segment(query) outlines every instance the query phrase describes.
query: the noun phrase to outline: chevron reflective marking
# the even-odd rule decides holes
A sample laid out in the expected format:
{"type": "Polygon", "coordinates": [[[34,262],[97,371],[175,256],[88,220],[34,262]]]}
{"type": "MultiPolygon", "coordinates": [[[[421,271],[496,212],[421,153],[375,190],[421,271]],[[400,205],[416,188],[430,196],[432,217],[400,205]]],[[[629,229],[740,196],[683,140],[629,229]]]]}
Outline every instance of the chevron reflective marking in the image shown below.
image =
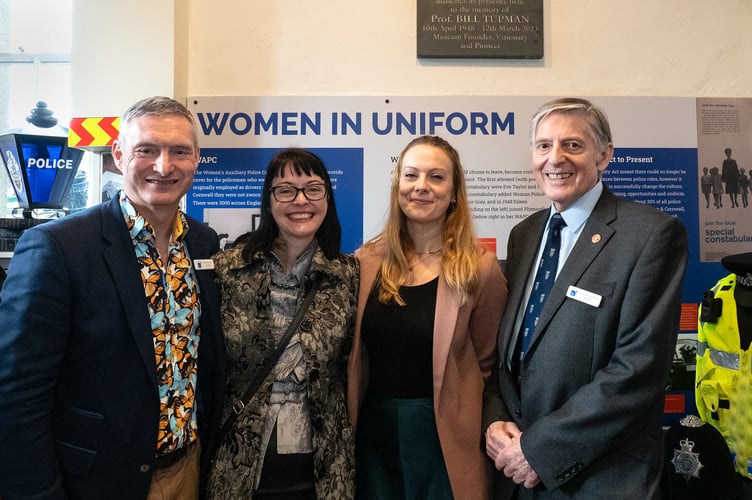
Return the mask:
{"type": "Polygon", "coordinates": [[[73,118],[70,123],[68,138],[68,145],[72,147],[99,147],[110,146],[117,137],[119,129],[120,117],[86,117],[84,118],[73,118]]]}

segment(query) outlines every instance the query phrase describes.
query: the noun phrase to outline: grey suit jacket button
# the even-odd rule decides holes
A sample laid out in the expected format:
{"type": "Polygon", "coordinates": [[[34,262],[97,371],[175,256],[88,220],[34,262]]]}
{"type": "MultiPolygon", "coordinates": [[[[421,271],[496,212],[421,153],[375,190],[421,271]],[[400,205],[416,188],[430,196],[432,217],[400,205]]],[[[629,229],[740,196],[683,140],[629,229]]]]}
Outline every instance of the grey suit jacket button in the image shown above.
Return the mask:
{"type": "Polygon", "coordinates": [[[516,417],[520,418],[522,417],[522,413],[521,409],[515,409],[514,413],[516,417]]]}

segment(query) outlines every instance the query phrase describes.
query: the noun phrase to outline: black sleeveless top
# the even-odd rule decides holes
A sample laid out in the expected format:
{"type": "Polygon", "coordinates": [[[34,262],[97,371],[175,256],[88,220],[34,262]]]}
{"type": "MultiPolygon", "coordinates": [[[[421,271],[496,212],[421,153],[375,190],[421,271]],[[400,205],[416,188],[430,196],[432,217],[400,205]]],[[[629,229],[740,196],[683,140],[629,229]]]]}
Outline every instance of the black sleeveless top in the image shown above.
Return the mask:
{"type": "Polygon", "coordinates": [[[434,319],[438,286],[438,276],[431,281],[421,285],[400,287],[400,294],[407,305],[401,306],[393,302],[384,305],[378,301],[378,292],[375,288],[371,292],[365,307],[361,327],[361,333],[368,353],[369,373],[368,395],[403,399],[430,398],[433,394],[432,360],[434,319]]]}

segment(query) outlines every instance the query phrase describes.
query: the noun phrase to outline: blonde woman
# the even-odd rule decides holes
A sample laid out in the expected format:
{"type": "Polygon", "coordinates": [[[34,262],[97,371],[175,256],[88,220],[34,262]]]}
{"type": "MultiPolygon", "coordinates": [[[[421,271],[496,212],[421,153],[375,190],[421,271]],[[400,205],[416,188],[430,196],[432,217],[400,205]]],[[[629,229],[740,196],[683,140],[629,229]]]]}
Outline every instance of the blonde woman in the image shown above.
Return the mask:
{"type": "Polygon", "coordinates": [[[490,499],[490,463],[481,449],[483,392],[496,359],[497,332],[506,300],[506,284],[495,255],[478,246],[465,187],[464,175],[457,151],[443,138],[425,135],[412,140],[401,153],[392,177],[389,216],[382,233],[356,252],[362,266],[355,337],[348,370],[348,412],[356,428],[357,499],[490,499]]]}

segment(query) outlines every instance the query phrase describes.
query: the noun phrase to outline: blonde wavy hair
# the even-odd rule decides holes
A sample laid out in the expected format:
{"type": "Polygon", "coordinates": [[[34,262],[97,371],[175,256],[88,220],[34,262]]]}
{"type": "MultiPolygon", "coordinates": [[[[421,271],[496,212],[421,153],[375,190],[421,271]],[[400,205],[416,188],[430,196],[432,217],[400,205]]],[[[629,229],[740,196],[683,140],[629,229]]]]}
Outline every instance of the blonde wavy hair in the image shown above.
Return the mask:
{"type": "Polygon", "coordinates": [[[442,137],[425,135],[413,139],[400,154],[391,179],[389,214],[383,231],[378,235],[364,244],[364,248],[371,248],[377,245],[384,245],[384,255],[379,279],[375,284],[378,289],[379,302],[386,303],[393,300],[400,305],[406,305],[399,293],[399,288],[406,283],[409,272],[408,252],[414,251],[414,244],[407,230],[407,220],[399,205],[399,184],[404,156],[413,146],[426,145],[441,149],[449,158],[452,164],[453,176],[454,201],[449,205],[444,220],[442,230],[441,265],[443,276],[450,287],[457,295],[461,305],[467,302],[469,296],[477,291],[479,283],[479,258],[483,250],[477,244],[471,210],[467,196],[465,178],[458,152],[442,137]]]}

